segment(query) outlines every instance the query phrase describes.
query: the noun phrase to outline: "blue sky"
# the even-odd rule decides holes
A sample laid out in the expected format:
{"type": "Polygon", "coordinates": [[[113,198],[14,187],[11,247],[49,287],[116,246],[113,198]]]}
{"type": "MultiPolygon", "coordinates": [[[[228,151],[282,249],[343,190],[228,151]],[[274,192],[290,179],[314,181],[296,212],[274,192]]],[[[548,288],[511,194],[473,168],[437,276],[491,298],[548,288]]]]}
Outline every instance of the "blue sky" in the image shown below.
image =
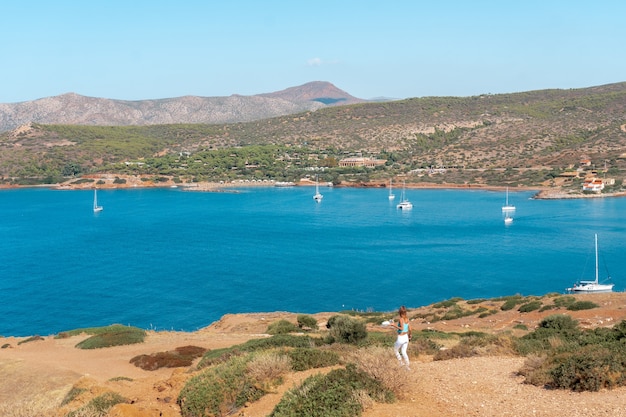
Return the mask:
{"type": "Polygon", "coordinates": [[[0,103],[15,103],[72,92],[87,96],[129,100],[154,99],[188,95],[209,96],[250,95],[277,91],[312,81],[328,81],[354,96],[366,99],[378,97],[470,96],[486,93],[504,93],[552,88],[578,88],[626,81],[626,2],[621,0],[589,1],[534,0],[514,1],[503,0],[291,1],[212,1],[107,0],[53,1],[9,0],[0,13],[0,103]]]}

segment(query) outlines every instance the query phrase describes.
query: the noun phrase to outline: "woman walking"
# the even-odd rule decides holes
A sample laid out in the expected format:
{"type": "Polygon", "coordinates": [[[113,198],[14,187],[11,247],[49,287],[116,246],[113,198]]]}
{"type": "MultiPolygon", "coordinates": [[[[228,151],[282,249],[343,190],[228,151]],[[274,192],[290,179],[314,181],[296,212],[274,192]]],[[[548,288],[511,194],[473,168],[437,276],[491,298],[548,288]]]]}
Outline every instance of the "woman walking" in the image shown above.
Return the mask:
{"type": "Polygon", "coordinates": [[[409,358],[407,354],[408,343],[409,343],[411,332],[409,320],[407,316],[407,310],[405,306],[401,306],[398,311],[399,317],[399,322],[396,324],[393,320],[389,323],[397,330],[397,339],[394,345],[394,351],[397,358],[402,366],[406,366],[406,368],[410,370],[410,365],[409,358]]]}

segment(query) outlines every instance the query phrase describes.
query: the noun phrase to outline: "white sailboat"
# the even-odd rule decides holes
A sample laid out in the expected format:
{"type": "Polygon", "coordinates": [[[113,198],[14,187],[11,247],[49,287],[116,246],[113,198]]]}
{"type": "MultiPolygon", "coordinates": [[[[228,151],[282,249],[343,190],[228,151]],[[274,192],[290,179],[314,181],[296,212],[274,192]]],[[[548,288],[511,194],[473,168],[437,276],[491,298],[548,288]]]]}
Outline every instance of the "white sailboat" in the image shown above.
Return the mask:
{"type": "Polygon", "coordinates": [[[316,192],[314,196],[313,197],[314,200],[319,203],[323,199],[323,195],[319,192],[319,188],[318,177],[316,174],[316,192]]]}
{"type": "Polygon", "coordinates": [[[514,205],[509,204],[508,194],[508,186],[506,189],[506,194],[505,205],[502,207],[502,211],[503,213],[515,211],[516,209],[514,205]]]}
{"type": "Polygon", "coordinates": [[[395,199],[395,196],[392,191],[392,179],[390,179],[389,188],[389,194],[388,198],[390,201],[395,199]]]}
{"type": "Polygon", "coordinates": [[[599,293],[612,292],[614,284],[600,284],[598,280],[598,251],[597,234],[595,234],[595,280],[591,281],[586,281],[582,280],[574,284],[574,286],[565,290],[571,293],[599,293]]]}
{"type": "Polygon", "coordinates": [[[407,210],[411,210],[413,207],[412,203],[406,198],[405,189],[405,183],[404,183],[401,195],[401,200],[400,202],[397,206],[398,209],[407,210]]]}
{"type": "Polygon", "coordinates": [[[98,205],[97,198],[97,189],[94,189],[94,193],[93,210],[95,212],[99,212],[103,210],[103,207],[98,205]]]}

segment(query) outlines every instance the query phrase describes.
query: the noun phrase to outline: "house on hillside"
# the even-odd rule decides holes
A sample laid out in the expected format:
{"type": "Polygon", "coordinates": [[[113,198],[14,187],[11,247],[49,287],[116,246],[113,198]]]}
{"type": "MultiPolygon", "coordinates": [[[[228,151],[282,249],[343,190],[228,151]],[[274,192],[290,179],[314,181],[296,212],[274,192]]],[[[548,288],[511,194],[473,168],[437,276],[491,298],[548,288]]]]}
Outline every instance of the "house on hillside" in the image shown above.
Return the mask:
{"type": "Polygon", "coordinates": [[[582,189],[584,191],[594,192],[599,193],[604,189],[605,185],[602,179],[594,177],[590,177],[592,178],[588,178],[583,182],[582,189]]]}
{"type": "Polygon", "coordinates": [[[344,158],[339,161],[339,167],[353,167],[362,166],[370,168],[386,164],[386,160],[375,159],[371,158],[357,157],[352,157],[348,158],[344,158]]]}

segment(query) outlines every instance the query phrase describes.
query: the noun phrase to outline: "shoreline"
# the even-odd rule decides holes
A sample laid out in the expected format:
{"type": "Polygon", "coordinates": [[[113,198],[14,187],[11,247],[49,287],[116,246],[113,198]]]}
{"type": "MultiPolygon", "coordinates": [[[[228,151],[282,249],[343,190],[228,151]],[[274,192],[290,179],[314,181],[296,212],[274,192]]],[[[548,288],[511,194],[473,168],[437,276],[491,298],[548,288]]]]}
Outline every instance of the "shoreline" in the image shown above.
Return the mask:
{"type": "MultiPolygon", "coordinates": [[[[14,189],[43,188],[58,190],[122,189],[141,188],[179,188],[186,191],[209,192],[237,192],[236,189],[256,187],[277,187],[276,182],[272,180],[253,181],[235,180],[228,182],[214,182],[174,183],[173,181],[157,182],[152,181],[150,177],[105,174],[103,175],[89,175],[80,178],[93,180],[93,182],[87,182],[75,183],[81,179],[75,179],[63,183],[32,185],[14,185],[0,184],[0,190],[14,189]],[[124,179],[123,183],[115,182],[124,179]]],[[[508,187],[510,191],[535,191],[534,199],[540,200],[606,198],[626,197],[626,191],[612,193],[594,194],[573,193],[557,188],[541,186],[534,187],[522,186],[512,187],[481,184],[466,184],[417,182],[405,185],[407,189],[473,190],[494,191],[505,191],[508,187]]],[[[344,183],[333,185],[320,185],[321,187],[348,188],[387,188],[388,181],[374,181],[366,183],[344,183]]],[[[315,181],[303,179],[286,187],[310,187],[315,186],[315,181]]]]}

